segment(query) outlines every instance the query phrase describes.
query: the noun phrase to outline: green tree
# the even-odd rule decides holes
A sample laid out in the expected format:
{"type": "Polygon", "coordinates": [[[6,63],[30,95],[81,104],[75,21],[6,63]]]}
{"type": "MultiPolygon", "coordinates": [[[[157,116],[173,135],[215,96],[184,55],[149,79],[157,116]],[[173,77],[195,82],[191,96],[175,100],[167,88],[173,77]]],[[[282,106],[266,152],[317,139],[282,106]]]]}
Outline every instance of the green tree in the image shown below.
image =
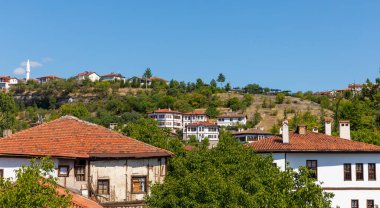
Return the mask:
{"type": "Polygon", "coordinates": [[[216,106],[212,105],[211,105],[206,109],[205,113],[211,118],[216,118],[219,114],[219,112],[216,106]]]}
{"type": "Polygon", "coordinates": [[[224,83],[226,79],[224,75],[225,74],[220,73],[218,76],[217,80],[220,84],[221,82],[221,89],[222,87],[222,83],[224,83]]]}
{"type": "Polygon", "coordinates": [[[69,207],[72,196],[66,192],[66,195],[60,195],[57,191],[58,184],[57,183],[57,179],[48,174],[54,171],[54,163],[48,158],[41,158],[38,163],[35,159],[31,159],[28,167],[24,165],[18,170],[16,170],[16,175],[15,182],[12,182],[10,178],[5,179],[1,179],[0,188],[0,201],[1,207],[35,208],[46,207],[69,207]]]}
{"type": "Polygon", "coordinates": [[[230,83],[227,83],[225,87],[226,92],[227,92],[231,91],[231,87],[230,83]]]}
{"type": "Polygon", "coordinates": [[[270,156],[257,155],[253,149],[244,146],[230,136],[222,134],[221,139],[217,147],[210,150],[205,148],[197,148],[187,154],[186,157],[176,157],[171,159],[171,168],[163,184],[157,184],[152,186],[151,190],[152,194],[145,199],[149,207],[264,207],[330,207],[332,194],[323,192],[322,188],[315,183],[315,179],[312,179],[307,169],[301,167],[300,172],[296,172],[291,169],[285,171],[281,171],[272,165],[273,161],[270,156]]]}
{"type": "Polygon", "coordinates": [[[90,114],[88,110],[84,104],[82,103],[74,103],[72,104],[65,104],[60,107],[59,112],[59,116],[70,115],[80,118],[85,118],[89,116],[90,114]]]}
{"type": "Polygon", "coordinates": [[[275,100],[276,103],[278,104],[282,104],[284,102],[285,98],[285,94],[283,93],[277,93],[275,100]]]}
{"type": "Polygon", "coordinates": [[[152,77],[152,73],[150,68],[147,68],[144,73],[143,76],[143,77],[145,80],[145,85],[147,89],[147,80],[151,78],[152,77]]]}
{"type": "Polygon", "coordinates": [[[5,129],[12,129],[14,126],[16,122],[17,107],[12,95],[8,93],[4,93],[0,92],[0,130],[1,134],[5,129]]]}

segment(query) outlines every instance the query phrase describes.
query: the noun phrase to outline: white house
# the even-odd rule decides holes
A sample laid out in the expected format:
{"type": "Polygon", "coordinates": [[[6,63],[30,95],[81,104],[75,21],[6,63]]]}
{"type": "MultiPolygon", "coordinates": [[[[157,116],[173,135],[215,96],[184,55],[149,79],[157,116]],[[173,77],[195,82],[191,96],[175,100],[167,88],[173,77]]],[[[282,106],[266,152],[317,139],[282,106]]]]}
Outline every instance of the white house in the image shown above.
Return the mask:
{"type": "MultiPolygon", "coordinates": [[[[288,127],[288,123],[284,121],[282,136],[275,136],[251,143],[247,145],[255,149],[258,153],[267,154],[272,154],[275,163],[281,170],[285,170],[288,165],[296,170],[301,166],[305,166],[314,171],[314,176],[321,185],[324,191],[334,193],[335,195],[332,200],[333,207],[339,207],[343,208],[354,207],[377,207],[380,203],[380,171],[376,171],[380,166],[380,146],[354,141],[350,140],[350,126],[348,121],[339,122],[340,132],[340,137],[331,136],[326,134],[307,131],[306,126],[301,126],[294,132],[289,133],[288,127]]],[[[331,122],[326,122],[326,129],[331,129],[331,122]]]]}
{"type": "Polygon", "coordinates": [[[217,124],[208,122],[200,122],[196,123],[193,123],[186,125],[183,131],[183,140],[189,140],[191,136],[195,136],[196,139],[200,142],[206,138],[210,139],[209,140],[210,146],[212,147],[216,146],[219,140],[219,128],[217,124]]]}
{"type": "Polygon", "coordinates": [[[0,89],[4,89],[7,90],[13,85],[18,84],[18,80],[19,81],[17,78],[8,76],[0,76],[0,89]]]}
{"type": "Polygon", "coordinates": [[[88,79],[92,82],[98,81],[100,80],[100,76],[95,72],[91,72],[85,71],[86,72],[79,73],[76,77],[78,81],[79,81],[83,80],[88,79]]]}
{"type": "Polygon", "coordinates": [[[101,81],[114,81],[118,80],[125,81],[125,77],[120,74],[114,73],[109,73],[111,74],[102,75],[100,78],[101,81]]]}
{"type": "Polygon", "coordinates": [[[247,121],[247,116],[242,114],[230,113],[227,114],[218,116],[217,119],[217,124],[220,126],[236,126],[240,124],[241,125],[246,125],[247,121]]]}
{"type": "Polygon", "coordinates": [[[185,126],[192,123],[204,122],[208,121],[209,118],[208,115],[203,112],[203,111],[196,110],[194,111],[181,114],[183,115],[183,126],[185,126]]]}
{"type": "Polygon", "coordinates": [[[177,111],[174,111],[169,108],[170,109],[159,109],[154,111],[150,113],[148,113],[148,117],[149,117],[158,121],[159,122],[158,126],[164,128],[181,129],[183,128],[182,121],[182,113],[177,111]]]}
{"type": "Polygon", "coordinates": [[[143,197],[150,193],[150,185],[163,182],[166,174],[166,164],[167,158],[173,156],[170,152],[144,143],[98,125],[86,122],[70,116],[66,116],[53,121],[45,123],[0,139],[0,176],[15,178],[15,170],[20,168],[22,164],[27,164],[30,158],[45,156],[49,156],[53,159],[55,166],[55,171],[51,174],[58,177],[58,184],[70,190],[89,198],[95,199],[105,207],[132,207],[128,205],[143,203],[143,197]]]}
{"type": "Polygon", "coordinates": [[[59,77],[54,75],[48,75],[46,76],[41,76],[43,77],[36,78],[39,82],[41,84],[45,83],[51,80],[59,79],[63,79],[59,77]]]}

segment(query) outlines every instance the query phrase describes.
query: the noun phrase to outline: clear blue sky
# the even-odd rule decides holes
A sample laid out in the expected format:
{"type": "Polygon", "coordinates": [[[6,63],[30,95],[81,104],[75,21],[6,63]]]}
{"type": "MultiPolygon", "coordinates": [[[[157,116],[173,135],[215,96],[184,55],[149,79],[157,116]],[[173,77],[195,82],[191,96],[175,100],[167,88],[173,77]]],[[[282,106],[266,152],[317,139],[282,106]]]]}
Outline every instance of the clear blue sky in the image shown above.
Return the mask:
{"type": "Polygon", "coordinates": [[[318,90],[342,88],[351,82],[362,82],[367,78],[373,79],[379,76],[380,56],[380,1],[371,0],[361,1],[342,0],[338,1],[325,0],[313,1],[281,0],[275,1],[201,0],[145,1],[111,0],[62,0],[0,1],[0,74],[14,75],[14,70],[23,66],[19,65],[28,58],[41,64],[32,69],[32,77],[49,74],[68,77],[85,70],[95,71],[101,74],[118,71],[127,77],[142,74],[146,67],[150,67],[155,75],[168,79],[192,81],[199,77],[208,82],[222,72],[233,86],[243,86],[248,83],[255,83],[273,88],[296,90],[318,90]]]}

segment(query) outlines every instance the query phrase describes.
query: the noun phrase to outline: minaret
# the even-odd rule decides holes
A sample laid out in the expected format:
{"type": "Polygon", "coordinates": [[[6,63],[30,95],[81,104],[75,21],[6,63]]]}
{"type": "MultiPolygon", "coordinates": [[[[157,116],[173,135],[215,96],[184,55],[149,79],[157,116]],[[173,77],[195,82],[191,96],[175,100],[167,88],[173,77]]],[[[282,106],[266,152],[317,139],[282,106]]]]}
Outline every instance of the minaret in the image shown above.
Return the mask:
{"type": "Polygon", "coordinates": [[[28,81],[30,77],[30,63],[28,58],[26,69],[26,81],[28,81]]]}

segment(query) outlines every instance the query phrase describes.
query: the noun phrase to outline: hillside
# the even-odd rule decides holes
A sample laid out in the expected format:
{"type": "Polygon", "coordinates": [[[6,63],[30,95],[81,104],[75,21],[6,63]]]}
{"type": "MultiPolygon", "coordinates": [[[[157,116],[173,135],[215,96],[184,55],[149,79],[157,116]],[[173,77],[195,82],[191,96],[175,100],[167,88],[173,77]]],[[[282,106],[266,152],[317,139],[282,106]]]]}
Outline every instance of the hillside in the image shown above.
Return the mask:
{"type": "MultiPolygon", "coordinates": [[[[311,112],[313,115],[320,116],[321,110],[320,105],[314,102],[307,100],[303,100],[294,97],[286,96],[285,100],[283,104],[277,104],[272,108],[263,108],[263,103],[266,98],[267,101],[272,100],[273,104],[275,101],[275,95],[253,95],[254,100],[252,104],[246,109],[245,109],[244,113],[247,114],[248,118],[252,118],[254,114],[257,110],[261,114],[262,120],[257,126],[262,127],[266,130],[270,129],[278,120],[284,120],[284,112],[287,112],[287,118],[289,119],[293,117],[296,112],[311,112]]],[[[221,93],[218,95],[220,99],[225,101],[231,98],[236,97],[242,100],[243,95],[235,93],[221,93]]],[[[328,116],[332,116],[333,112],[329,110],[325,110],[325,114],[328,116]]]]}

